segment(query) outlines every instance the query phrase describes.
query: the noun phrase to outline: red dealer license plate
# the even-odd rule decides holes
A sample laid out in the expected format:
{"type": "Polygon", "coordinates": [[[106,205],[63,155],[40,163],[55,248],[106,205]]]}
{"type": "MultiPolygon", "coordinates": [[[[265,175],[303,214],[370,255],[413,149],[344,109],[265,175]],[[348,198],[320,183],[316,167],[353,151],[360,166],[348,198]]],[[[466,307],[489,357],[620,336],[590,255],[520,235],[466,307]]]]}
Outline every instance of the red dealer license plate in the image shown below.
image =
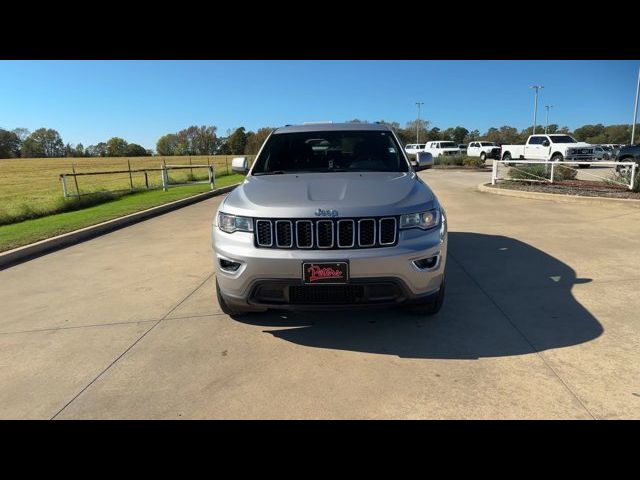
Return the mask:
{"type": "Polygon", "coordinates": [[[303,268],[303,280],[305,284],[343,284],[348,282],[349,274],[348,262],[325,262],[321,263],[315,262],[304,262],[302,266],[303,268]]]}

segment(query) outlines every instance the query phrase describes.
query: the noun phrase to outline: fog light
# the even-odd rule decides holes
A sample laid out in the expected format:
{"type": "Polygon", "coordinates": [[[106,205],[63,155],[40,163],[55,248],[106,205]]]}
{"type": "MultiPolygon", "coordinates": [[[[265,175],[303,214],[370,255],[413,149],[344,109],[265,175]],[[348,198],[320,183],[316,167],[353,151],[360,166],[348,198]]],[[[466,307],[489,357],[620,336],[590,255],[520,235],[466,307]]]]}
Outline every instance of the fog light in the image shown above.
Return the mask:
{"type": "Polygon", "coordinates": [[[435,256],[418,260],[414,260],[413,262],[416,267],[421,270],[430,269],[435,267],[437,263],[438,259],[438,255],[435,256]]]}
{"type": "Polygon", "coordinates": [[[220,258],[219,263],[220,261],[220,266],[222,269],[226,271],[233,272],[237,271],[241,264],[238,262],[228,260],[220,258]]]}

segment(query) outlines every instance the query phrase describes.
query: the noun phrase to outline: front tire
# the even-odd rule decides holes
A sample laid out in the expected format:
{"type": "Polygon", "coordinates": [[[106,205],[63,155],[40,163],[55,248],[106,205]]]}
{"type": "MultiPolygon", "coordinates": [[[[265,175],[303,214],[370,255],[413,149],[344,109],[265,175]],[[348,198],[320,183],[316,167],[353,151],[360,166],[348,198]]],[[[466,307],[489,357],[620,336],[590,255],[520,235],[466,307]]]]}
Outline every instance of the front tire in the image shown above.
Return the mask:
{"type": "Polygon", "coordinates": [[[511,159],[512,158],[510,153],[508,152],[506,152],[501,159],[505,161],[507,166],[511,167],[515,166],[515,163],[509,163],[509,162],[511,159]]]}
{"type": "MultiPolygon", "coordinates": [[[[629,166],[623,166],[617,165],[615,168],[617,173],[620,175],[630,175],[632,170],[633,169],[629,166]]],[[[622,158],[616,161],[620,162],[626,162],[633,161],[633,158],[622,158]]]]}
{"type": "Polygon", "coordinates": [[[441,309],[443,305],[445,296],[446,284],[444,277],[443,279],[440,288],[437,294],[422,303],[414,304],[409,306],[409,310],[415,313],[429,316],[437,314],[441,309]]]}
{"type": "Polygon", "coordinates": [[[564,158],[562,154],[558,153],[555,153],[550,160],[554,162],[563,161],[564,158]]]}
{"type": "Polygon", "coordinates": [[[486,161],[486,153],[484,152],[482,152],[480,156],[480,158],[483,162],[486,161]]]}
{"type": "Polygon", "coordinates": [[[229,316],[236,317],[241,316],[249,312],[229,306],[220,291],[219,284],[216,278],[216,292],[218,303],[222,312],[229,316]]]}

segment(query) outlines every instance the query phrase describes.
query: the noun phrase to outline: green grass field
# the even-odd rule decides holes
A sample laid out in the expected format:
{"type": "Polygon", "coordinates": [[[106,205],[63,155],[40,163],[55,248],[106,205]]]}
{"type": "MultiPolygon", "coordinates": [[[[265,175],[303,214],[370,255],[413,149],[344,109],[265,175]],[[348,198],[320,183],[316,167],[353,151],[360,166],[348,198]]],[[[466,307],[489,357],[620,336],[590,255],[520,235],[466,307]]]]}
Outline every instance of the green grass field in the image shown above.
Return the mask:
{"type": "MultiPolygon", "coordinates": [[[[148,191],[143,172],[132,173],[134,193],[130,190],[131,184],[129,173],[83,176],[77,177],[78,183],[77,188],[72,176],[67,178],[68,194],[75,195],[79,190],[80,198],[64,198],[59,174],[70,173],[74,167],[77,173],[122,170],[128,170],[128,161],[132,170],[143,169],[158,169],[164,162],[168,165],[214,165],[216,174],[216,188],[241,182],[243,177],[231,172],[232,155],[224,156],[162,157],[133,157],[0,159],[0,251],[4,251],[142,210],[200,193],[210,189],[209,184],[196,184],[170,187],[166,193],[160,188],[162,184],[160,171],[147,171],[148,191]]],[[[169,171],[169,182],[174,183],[207,179],[207,168],[169,171]]],[[[251,162],[254,157],[248,156],[251,162]]]]}
{"type": "MultiPolygon", "coordinates": [[[[41,240],[116,218],[139,211],[207,191],[210,189],[209,185],[201,184],[200,185],[178,186],[169,188],[167,192],[157,189],[124,195],[120,197],[100,204],[77,210],[0,226],[0,252],[8,250],[41,240]]],[[[236,174],[221,176],[216,183],[217,188],[241,182],[244,176],[236,174]]]]}
{"type": "MultiPolygon", "coordinates": [[[[77,173],[116,170],[127,170],[129,160],[132,169],[159,168],[163,161],[170,165],[209,164],[214,165],[218,176],[230,173],[232,156],[157,157],[133,157],[61,158],[0,159],[0,225],[63,211],[69,206],[62,201],[62,186],[58,176],[63,173],[71,173],[73,165],[77,173]]],[[[130,188],[129,173],[78,177],[78,187],[81,194],[104,191],[125,190],[130,188]]],[[[186,180],[191,170],[170,171],[170,181],[180,182],[186,180]]],[[[160,171],[148,172],[148,181],[151,188],[161,186],[160,171]]],[[[135,190],[145,188],[144,173],[134,173],[132,177],[135,190]]],[[[193,176],[206,179],[206,169],[193,169],[193,176]]],[[[70,194],[76,194],[76,189],[73,178],[68,178],[68,189],[70,194]]],[[[190,187],[196,191],[202,191],[200,186],[190,187]]],[[[251,162],[254,156],[248,156],[251,162]]]]}

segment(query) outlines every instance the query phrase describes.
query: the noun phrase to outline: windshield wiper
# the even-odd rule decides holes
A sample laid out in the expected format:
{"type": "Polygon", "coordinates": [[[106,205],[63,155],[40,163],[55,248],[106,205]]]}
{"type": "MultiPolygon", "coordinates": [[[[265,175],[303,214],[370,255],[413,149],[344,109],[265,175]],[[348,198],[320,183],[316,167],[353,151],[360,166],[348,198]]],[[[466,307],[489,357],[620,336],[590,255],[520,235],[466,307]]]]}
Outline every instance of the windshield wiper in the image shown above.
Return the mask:
{"type": "Polygon", "coordinates": [[[263,172],[259,172],[252,174],[256,176],[263,175],[272,175],[281,174],[292,173],[282,170],[274,170],[276,171],[263,172]]]}

